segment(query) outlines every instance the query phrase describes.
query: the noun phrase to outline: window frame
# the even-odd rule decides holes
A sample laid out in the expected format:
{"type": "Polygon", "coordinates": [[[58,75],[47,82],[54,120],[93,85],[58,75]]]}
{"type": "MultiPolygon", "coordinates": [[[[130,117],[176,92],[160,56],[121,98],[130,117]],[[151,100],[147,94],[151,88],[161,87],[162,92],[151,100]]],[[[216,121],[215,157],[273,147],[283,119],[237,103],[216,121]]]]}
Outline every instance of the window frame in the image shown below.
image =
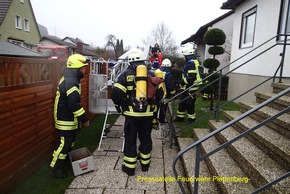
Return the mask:
{"type": "MultiPolygon", "coordinates": [[[[290,34],[290,0],[282,0],[281,3],[280,11],[279,22],[277,33],[278,34],[290,34]]],[[[279,41],[284,40],[284,36],[280,36],[276,39],[279,41]]]]}
{"type": "Polygon", "coordinates": [[[20,29],[21,31],[22,27],[22,23],[21,20],[22,20],[21,16],[17,15],[15,15],[15,27],[16,29],[20,29]]]}
{"type": "Polygon", "coordinates": [[[257,6],[255,6],[242,14],[241,26],[240,37],[240,48],[249,48],[254,46],[254,40],[256,27],[257,11],[257,6]],[[251,41],[249,42],[245,42],[246,37],[247,33],[247,31],[249,28],[249,26],[247,22],[250,20],[248,19],[252,16],[254,16],[253,27],[253,32],[251,34],[251,41]]]}
{"type": "Polygon", "coordinates": [[[30,32],[30,23],[28,19],[24,19],[24,29],[26,32],[30,32]]]}

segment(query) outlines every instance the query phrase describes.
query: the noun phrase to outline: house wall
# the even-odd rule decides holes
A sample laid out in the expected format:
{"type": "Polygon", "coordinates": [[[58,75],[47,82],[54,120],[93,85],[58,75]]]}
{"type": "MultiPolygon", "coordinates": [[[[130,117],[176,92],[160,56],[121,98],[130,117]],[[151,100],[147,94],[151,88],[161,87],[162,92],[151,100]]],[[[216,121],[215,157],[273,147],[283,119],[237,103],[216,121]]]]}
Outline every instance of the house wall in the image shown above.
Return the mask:
{"type": "MultiPolygon", "coordinates": [[[[239,60],[237,59],[277,35],[278,29],[280,6],[280,1],[264,0],[252,0],[250,1],[246,1],[236,8],[234,15],[234,23],[231,56],[231,61],[236,61],[231,65],[230,70],[232,70],[249,60],[254,56],[277,43],[275,38],[253,52],[239,60]],[[241,28],[242,18],[242,14],[249,10],[257,5],[257,12],[255,29],[254,40],[254,46],[250,48],[239,48],[241,28]]],[[[235,74],[230,77],[229,85],[229,94],[228,98],[232,99],[235,95],[241,91],[245,91],[251,85],[260,83],[261,78],[265,78],[273,75],[281,61],[280,53],[282,52],[282,46],[276,46],[264,54],[253,60],[242,67],[234,71],[235,74]]],[[[285,70],[290,68],[290,59],[288,54],[285,59],[283,76],[290,77],[290,71],[285,70]]],[[[244,96],[245,99],[250,99],[251,94],[244,96]]]]}
{"type": "Polygon", "coordinates": [[[40,38],[40,34],[38,28],[37,23],[35,19],[31,5],[29,0],[25,0],[23,5],[19,0],[13,0],[9,8],[1,26],[0,27],[1,36],[0,37],[0,41],[5,41],[9,38],[18,39],[18,40],[22,40],[27,44],[31,45],[35,45],[39,42],[40,38]],[[21,19],[22,29],[17,29],[15,26],[15,16],[18,15],[22,18],[21,19]],[[28,32],[24,30],[24,19],[25,19],[29,20],[30,26],[30,31],[28,31],[28,32]]]}
{"type": "MultiPolygon", "coordinates": [[[[212,29],[213,28],[218,28],[223,30],[226,36],[226,43],[221,46],[224,47],[224,48],[226,52],[225,53],[221,55],[217,55],[216,58],[220,63],[219,69],[222,68],[230,63],[230,55],[232,43],[233,24],[234,22],[234,14],[232,14],[227,17],[213,24],[212,27],[208,28],[208,30],[212,29]]],[[[204,57],[205,55],[205,59],[210,58],[213,56],[208,53],[209,45],[206,45],[205,52],[204,57]]],[[[230,68],[225,68],[227,69],[224,69],[223,73],[227,73],[229,69],[230,68]]]]}

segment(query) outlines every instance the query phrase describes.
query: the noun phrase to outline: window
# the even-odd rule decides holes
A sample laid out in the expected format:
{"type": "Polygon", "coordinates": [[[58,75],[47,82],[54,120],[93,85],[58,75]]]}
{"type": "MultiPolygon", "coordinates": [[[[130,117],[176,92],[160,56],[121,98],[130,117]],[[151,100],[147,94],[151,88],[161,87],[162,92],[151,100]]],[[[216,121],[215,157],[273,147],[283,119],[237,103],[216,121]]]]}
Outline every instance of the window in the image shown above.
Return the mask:
{"type": "Polygon", "coordinates": [[[257,7],[254,8],[244,13],[242,17],[241,38],[240,41],[240,48],[252,47],[254,42],[255,25],[256,21],[257,7]]]}
{"type": "Polygon", "coordinates": [[[25,19],[24,20],[24,30],[26,31],[30,31],[30,25],[29,20],[25,19]]]}
{"type": "Polygon", "coordinates": [[[15,26],[17,29],[21,29],[22,28],[21,23],[21,17],[17,15],[15,17],[15,26]]]}
{"type": "Polygon", "coordinates": [[[20,0],[21,3],[24,4],[24,0],[20,0]]]}
{"type": "MultiPolygon", "coordinates": [[[[278,33],[281,34],[290,34],[290,1],[288,0],[283,0],[281,6],[280,16],[279,27],[278,33]]],[[[279,37],[279,40],[284,40],[284,37],[279,37]]]]}

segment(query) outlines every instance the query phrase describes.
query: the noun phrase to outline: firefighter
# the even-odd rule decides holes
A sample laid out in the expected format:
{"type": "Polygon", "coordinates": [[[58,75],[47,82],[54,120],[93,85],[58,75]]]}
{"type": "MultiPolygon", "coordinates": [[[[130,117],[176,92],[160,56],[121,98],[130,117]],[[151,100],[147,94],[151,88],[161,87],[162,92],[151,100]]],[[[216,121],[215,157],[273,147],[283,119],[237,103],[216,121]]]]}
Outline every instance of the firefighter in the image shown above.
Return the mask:
{"type": "MultiPolygon", "coordinates": [[[[175,88],[175,84],[171,73],[171,68],[172,64],[170,60],[166,58],[166,59],[163,60],[160,68],[155,71],[155,76],[158,77],[162,78],[164,81],[166,90],[166,94],[165,99],[168,99],[172,97],[176,92],[175,88]]],[[[160,124],[162,141],[163,144],[169,145],[171,135],[170,132],[168,124],[165,117],[168,104],[161,103],[159,111],[158,120],[160,124]]]]}
{"type": "Polygon", "coordinates": [[[55,127],[58,132],[58,141],[57,146],[52,155],[52,160],[49,167],[51,174],[54,178],[65,178],[66,174],[61,170],[61,168],[67,156],[68,152],[72,150],[76,137],[76,131],[79,127],[79,121],[85,126],[89,126],[89,119],[80,103],[81,97],[81,89],[80,80],[84,77],[85,71],[89,61],[83,56],[79,54],[73,54],[68,58],[67,63],[67,67],[63,75],[60,80],[57,88],[55,101],[54,106],[54,117],[55,127]]]}
{"type": "Polygon", "coordinates": [[[193,46],[187,46],[182,50],[182,54],[184,55],[186,63],[183,70],[183,74],[181,82],[182,88],[183,89],[189,89],[181,94],[181,103],[179,103],[179,105],[175,120],[177,122],[183,121],[185,117],[185,111],[187,111],[188,124],[189,124],[193,123],[196,119],[195,108],[196,95],[195,93],[198,89],[201,84],[201,76],[199,70],[199,61],[196,59],[195,54],[195,49],[193,49],[193,46]]]}
{"type": "Polygon", "coordinates": [[[156,103],[162,100],[164,96],[164,88],[161,87],[162,80],[154,76],[154,74],[148,70],[144,64],[145,58],[144,54],[140,49],[134,48],[129,51],[128,58],[129,66],[119,77],[112,90],[112,99],[118,112],[122,112],[125,117],[124,132],[125,137],[124,152],[122,171],[130,176],[134,176],[137,160],[137,135],[140,141],[138,149],[142,171],[148,171],[151,161],[152,141],[151,137],[153,113],[156,109],[156,103]]]}

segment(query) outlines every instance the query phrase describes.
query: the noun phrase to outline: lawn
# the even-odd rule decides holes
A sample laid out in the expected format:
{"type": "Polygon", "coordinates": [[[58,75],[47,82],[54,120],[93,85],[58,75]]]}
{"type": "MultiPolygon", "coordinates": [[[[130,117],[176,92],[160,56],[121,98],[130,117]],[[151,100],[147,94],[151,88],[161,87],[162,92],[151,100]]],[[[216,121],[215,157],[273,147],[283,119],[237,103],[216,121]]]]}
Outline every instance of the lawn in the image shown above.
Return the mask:
{"type": "MultiPolygon", "coordinates": [[[[197,118],[196,122],[191,125],[187,125],[187,120],[186,118],[184,122],[176,123],[175,124],[177,127],[176,132],[180,132],[176,135],[179,135],[183,137],[193,137],[193,133],[192,128],[208,128],[208,120],[213,120],[214,118],[214,113],[209,113],[210,101],[211,100],[207,100],[203,101],[201,97],[198,97],[196,101],[195,106],[196,118],[197,118]],[[200,120],[198,120],[200,117],[204,117],[204,118],[200,120]],[[205,117],[204,116],[207,114],[209,115],[205,117]]],[[[238,104],[233,102],[229,103],[225,101],[221,101],[220,104],[221,105],[228,103],[224,106],[222,108],[219,115],[219,119],[222,120],[224,117],[222,111],[235,110],[239,110],[239,106],[238,104]]],[[[175,103],[175,112],[178,108],[178,99],[175,103]]],[[[214,109],[216,105],[216,101],[214,101],[214,109]]]]}
{"type": "MultiPolygon", "coordinates": [[[[72,169],[70,162],[66,162],[64,166],[64,170],[68,175],[68,177],[64,179],[55,179],[50,176],[48,168],[50,160],[44,164],[23,182],[17,186],[13,194],[63,194],[70,184],[73,181],[74,177],[72,169]]],[[[92,120],[90,126],[81,129],[78,133],[74,149],[85,147],[89,149],[91,153],[95,151],[98,145],[100,138],[105,117],[105,115],[99,115],[94,119],[92,120]]],[[[117,118],[117,115],[110,115],[108,119],[107,123],[113,124],[117,118]]]]}

